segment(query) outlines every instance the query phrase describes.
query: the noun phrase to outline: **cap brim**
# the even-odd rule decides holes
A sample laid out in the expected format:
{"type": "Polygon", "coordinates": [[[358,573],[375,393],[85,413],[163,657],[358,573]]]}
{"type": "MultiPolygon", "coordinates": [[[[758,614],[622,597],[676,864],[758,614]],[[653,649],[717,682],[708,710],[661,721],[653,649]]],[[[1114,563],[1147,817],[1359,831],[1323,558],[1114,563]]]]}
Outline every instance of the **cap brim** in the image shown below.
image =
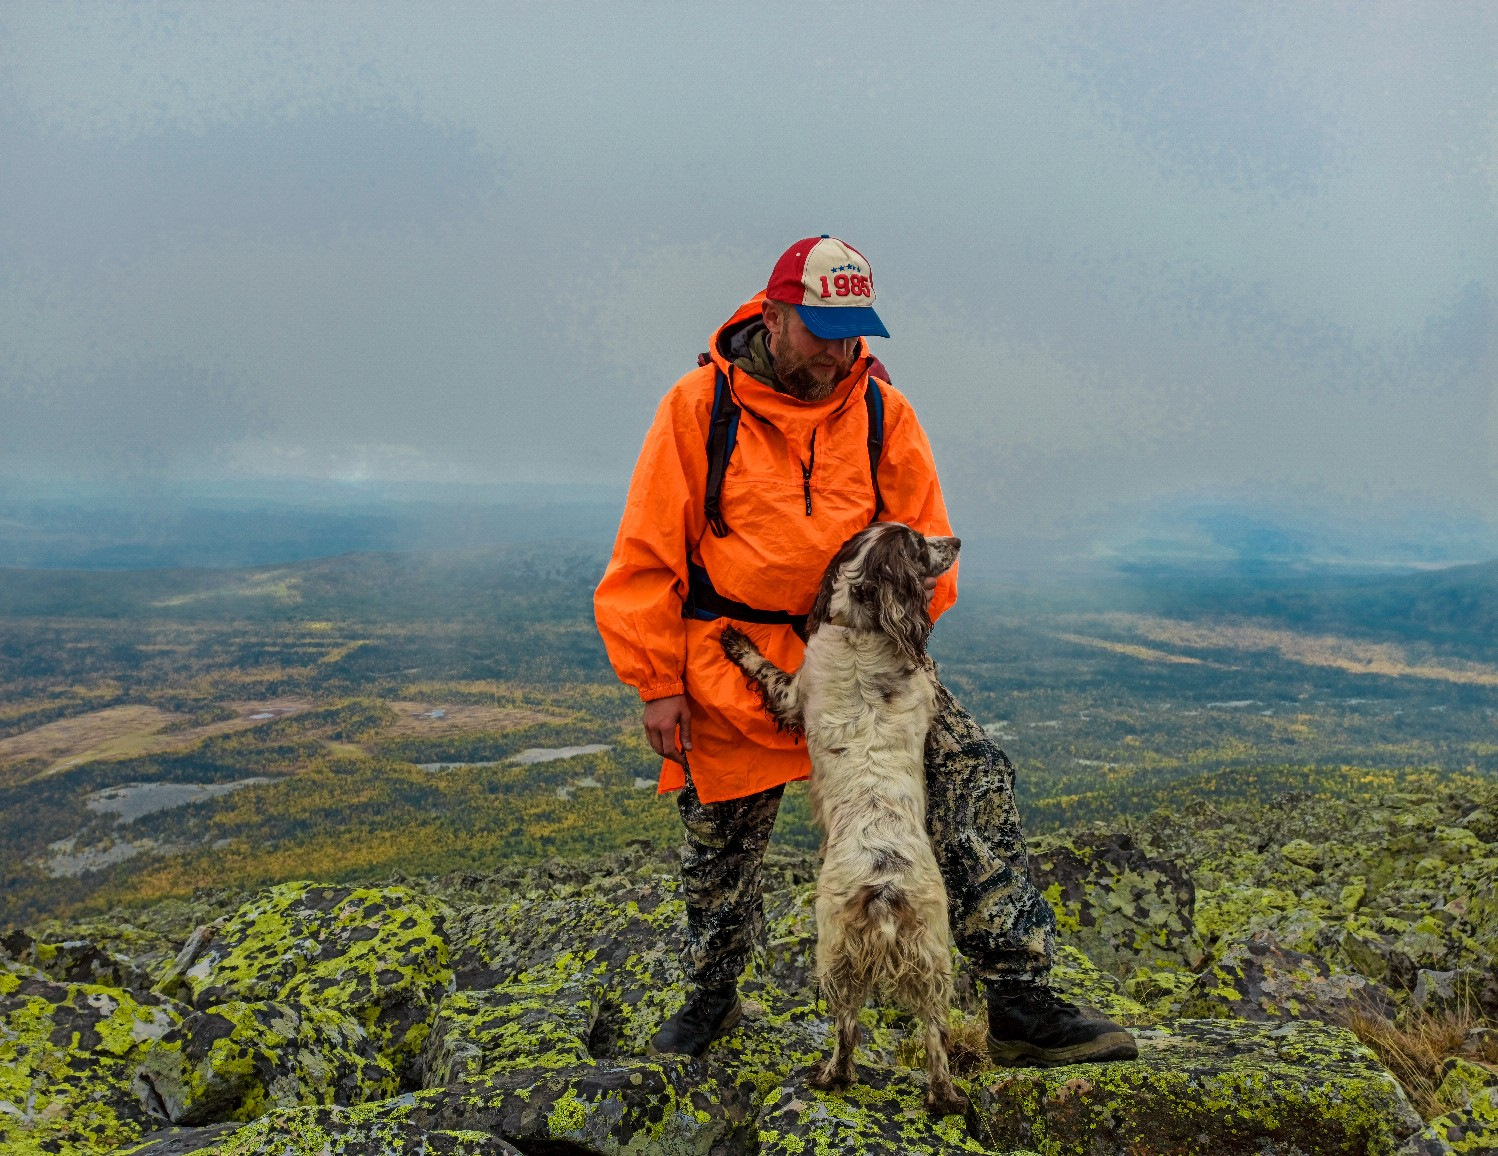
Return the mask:
{"type": "Polygon", "coordinates": [[[808,330],[814,335],[823,339],[834,339],[865,336],[889,337],[888,331],[872,307],[858,306],[819,306],[795,305],[797,311],[808,330]]]}

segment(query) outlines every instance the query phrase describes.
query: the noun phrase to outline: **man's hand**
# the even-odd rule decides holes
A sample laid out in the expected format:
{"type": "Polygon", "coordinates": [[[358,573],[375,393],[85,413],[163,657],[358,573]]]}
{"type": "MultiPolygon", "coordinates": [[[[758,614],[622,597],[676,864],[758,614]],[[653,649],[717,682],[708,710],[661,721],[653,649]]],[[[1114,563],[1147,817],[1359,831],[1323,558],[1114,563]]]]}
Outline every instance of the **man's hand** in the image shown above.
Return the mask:
{"type": "Polygon", "coordinates": [[[643,714],[643,723],[648,742],[653,750],[664,758],[687,767],[686,753],[691,751],[691,724],[688,700],[685,695],[676,695],[645,703],[643,714]],[[680,733],[679,745],[677,739],[678,728],[680,733]]]}
{"type": "Polygon", "coordinates": [[[932,600],[938,581],[938,577],[925,577],[923,581],[925,599],[928,608],[932,600]]]}

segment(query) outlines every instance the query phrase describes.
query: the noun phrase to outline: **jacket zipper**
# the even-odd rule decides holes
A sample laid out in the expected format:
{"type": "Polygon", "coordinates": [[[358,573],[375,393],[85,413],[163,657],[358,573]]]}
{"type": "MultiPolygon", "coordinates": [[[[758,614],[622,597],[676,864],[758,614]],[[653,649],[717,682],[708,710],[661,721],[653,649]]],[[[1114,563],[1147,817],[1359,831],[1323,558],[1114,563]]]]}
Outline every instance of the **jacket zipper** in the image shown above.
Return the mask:
{"type": "Polygon", "coordinates": [[[810,482],[815,460],[815,443],[816,433],[814,429],[810,441],[810,459],[801,463],[805,509],[806,516],[811,517],[813,512],[810,482]]]}

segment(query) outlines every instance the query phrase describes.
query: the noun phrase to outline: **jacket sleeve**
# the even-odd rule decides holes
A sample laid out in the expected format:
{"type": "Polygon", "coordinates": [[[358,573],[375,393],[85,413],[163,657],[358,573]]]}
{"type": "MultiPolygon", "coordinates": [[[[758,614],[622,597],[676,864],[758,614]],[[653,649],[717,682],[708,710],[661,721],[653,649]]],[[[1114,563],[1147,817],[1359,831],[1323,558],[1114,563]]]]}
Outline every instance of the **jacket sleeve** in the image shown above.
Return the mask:
{"type": "Polygon", "coordinates": [[[680,611],[687,586],[688,543],[701,534],[701,479],[694,484],[688,477],[705,471],[705,448],[696,451],[703,463],[683,460],[692,453],[686,444],[693,431],[679,428],[674,411],[678,392],[673,390],[659,406],[632,475],[621,523],[609,563],[594,596],[595,619],[614,671],[623,682],[636,688],[644,702],[684,693],[686,630],[680,611]]]}
{"type": "MultiPolygon", "coordinates": [[[[884,505],[881,520],[902,522],[928,536],[948,536],[952,534],[931,448],[926,435],[909,403],[890,386],[884,390],[898,398],[898,404],[886,404],[885,448],[879,465],[879,482],[884,505]]],[[[956,602],[958,566],[954,565],[937,583],[930,609],[934,621],[956,602]]]]}

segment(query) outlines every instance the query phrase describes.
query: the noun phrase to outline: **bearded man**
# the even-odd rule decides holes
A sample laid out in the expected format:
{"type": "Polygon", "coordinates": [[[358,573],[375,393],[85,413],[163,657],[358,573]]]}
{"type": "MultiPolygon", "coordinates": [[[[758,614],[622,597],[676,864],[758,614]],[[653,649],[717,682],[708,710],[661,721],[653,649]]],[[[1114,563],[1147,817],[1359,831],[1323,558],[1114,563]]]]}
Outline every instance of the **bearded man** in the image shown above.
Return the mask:
{"type": "MultiPolygon", "coordinates": [[[[797,241],[778,260],[765,290],[740,307],[714,335],[709,354],[662,399],[639,456],[610,562],[595,595],[595,617],[616,674],[641,694],[646,738],[663,760],[658,790],[676,793],[686,835],[681,864],[688,927],[683,959],[693,991],[652,1040],[651,1052],[699,1055],[740,1021],[737,981],[764,929],[760,866],[786,783],[809,777],[810,761],[799,736],[779,731],[717,641],[725,624],[743,630],[772,664],[794,672],[802,662],[804,621],[827,565],[842,543],[875,520],[904,522],[928,537],[951,535],[931,448],[909,402],[891,386],[864,339],[889,334],[876,313],[872,269],[861,252],[824,234],[797,241]]],[[[953,938],[986,989],[990,1052],[999,1062],[1062,1063],[1132,1058],[1138,1053],[1130,1033],[1097,1013],[1058,998],[1046,982],[1054,956],[1055,916],[1030,881],[1025,843],[1013,799],[1014,767],[943,689],[926,751],[928,827],[946,885],[953,938]]],[[[956,601],[956,569],[928,582],[933,620],[956,601]]]]}

